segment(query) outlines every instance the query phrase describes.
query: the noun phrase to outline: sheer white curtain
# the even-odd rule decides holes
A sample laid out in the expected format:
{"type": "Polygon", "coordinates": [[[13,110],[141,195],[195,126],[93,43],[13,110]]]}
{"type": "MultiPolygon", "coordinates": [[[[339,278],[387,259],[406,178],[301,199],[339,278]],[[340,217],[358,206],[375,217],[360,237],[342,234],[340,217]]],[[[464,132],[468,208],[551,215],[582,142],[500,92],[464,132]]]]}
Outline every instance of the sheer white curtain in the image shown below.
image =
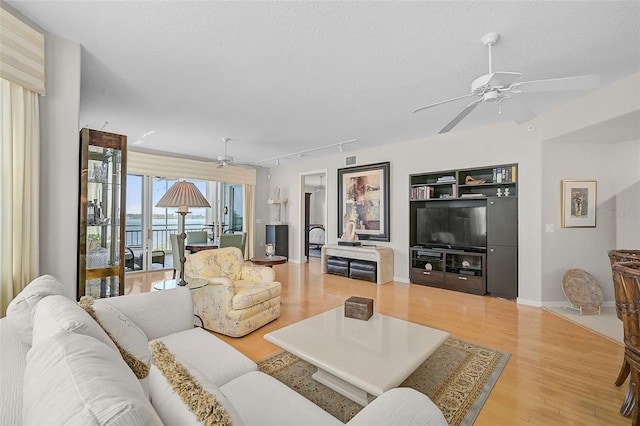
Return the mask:
{"type": "Polygon", "coordinates": [[[254,256],[255,232],[255,195],[254,197],[255,189],[255,185],[248,184],[244,184],[243,192],[244,196],[243,211],[243,228],[247,234],[245,249],[245,259],[249,259],[254,256]]]}
{"type": "Polygon", "coordinates": [[[8,303],[33,279],[39,275],[39,169],[40,159],[38,95],[34,92],[0,78],[1,83],[0,94],[2,99],[1,110],[2,120],[0,162],[1,171],[0,176],[0,277],[1,281],[0,304],[0,316],[4,317],[8,303]]]}

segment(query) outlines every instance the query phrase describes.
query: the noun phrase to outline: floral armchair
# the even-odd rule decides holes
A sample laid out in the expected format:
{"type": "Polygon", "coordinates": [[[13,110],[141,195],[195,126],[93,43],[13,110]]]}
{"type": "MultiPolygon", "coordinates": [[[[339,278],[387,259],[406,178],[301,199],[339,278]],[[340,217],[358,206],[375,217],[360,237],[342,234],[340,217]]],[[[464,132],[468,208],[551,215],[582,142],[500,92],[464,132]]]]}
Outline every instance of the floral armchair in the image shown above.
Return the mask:
{"type": "Polygon", "coordinates": [[[218,249],[200,251],[186,256],[185,273],[187,281],[191,278],[205,279],[209,282],[208,286],[193,290],[194,313],[200,317],[205,329],[234,337],[241,337],[280,317],[281,301],[281,284],[275,280],[275,273],[272,268],[261,266],[246,266],[241,250],[235,247],[228,247],[218,249]]]}

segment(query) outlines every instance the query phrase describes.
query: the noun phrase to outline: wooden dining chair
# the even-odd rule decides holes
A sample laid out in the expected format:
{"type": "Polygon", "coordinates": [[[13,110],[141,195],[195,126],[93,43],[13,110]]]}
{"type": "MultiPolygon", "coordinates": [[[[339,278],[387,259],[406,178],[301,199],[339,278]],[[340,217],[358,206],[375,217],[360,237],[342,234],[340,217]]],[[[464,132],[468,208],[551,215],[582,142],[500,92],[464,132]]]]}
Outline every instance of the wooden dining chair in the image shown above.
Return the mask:
{"type": "Polygon", "coordinates": [[[640,323],[639,319],[640,297],[640,262],[617,262],[612,265],[614,283],[618,288],[620,300],[616,299],[616,306],[622,318],[624,330],[625,358],[630,370],[630,385],[624,403],[631,406],[632,425],[640,426],[640,346],[640,323]]]}

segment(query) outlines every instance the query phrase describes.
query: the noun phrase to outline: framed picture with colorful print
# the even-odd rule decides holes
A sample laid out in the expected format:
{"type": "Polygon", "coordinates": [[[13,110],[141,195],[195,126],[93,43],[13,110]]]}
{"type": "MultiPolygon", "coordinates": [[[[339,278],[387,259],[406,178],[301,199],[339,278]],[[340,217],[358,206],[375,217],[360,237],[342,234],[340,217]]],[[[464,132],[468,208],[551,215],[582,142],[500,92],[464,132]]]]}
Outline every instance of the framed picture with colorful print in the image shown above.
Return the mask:
{"type": "MultiPolygon", "coordinates": [[[[338,169],[338,223],[342,225],[347,219],[354,224],[358,239],[365,240],[390,241],[389,201],[390,181],[390,162],[379,163],[338,169]]],[[[338,237],[342,234],[343,229],[338,229],[338,237]]]]}

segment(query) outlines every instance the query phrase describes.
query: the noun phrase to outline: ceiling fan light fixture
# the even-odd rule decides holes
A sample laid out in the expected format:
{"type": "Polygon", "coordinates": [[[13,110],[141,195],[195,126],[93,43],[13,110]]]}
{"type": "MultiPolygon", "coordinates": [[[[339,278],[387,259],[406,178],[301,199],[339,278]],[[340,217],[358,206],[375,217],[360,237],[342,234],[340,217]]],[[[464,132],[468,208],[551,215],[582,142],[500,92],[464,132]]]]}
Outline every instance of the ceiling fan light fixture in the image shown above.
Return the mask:
{"type": "Polygon", "coordinates": [[[227,146],[228,142],[232,139],[226,137],[222,138],[222,139],[224,143],[224,154],[222,155],[218,155],[217,158],[217,164],[216,169],[229,165],[231,165],[235,162],[233,156],[227,155],[227,146]]]}
{"type": "Polygon", "coordinates": [[[493,102],[498,100],[499,96],[498,91],[496,90],[492,90],[485,92],[483,96],[483,100],[486,102],[493,102]]]}

